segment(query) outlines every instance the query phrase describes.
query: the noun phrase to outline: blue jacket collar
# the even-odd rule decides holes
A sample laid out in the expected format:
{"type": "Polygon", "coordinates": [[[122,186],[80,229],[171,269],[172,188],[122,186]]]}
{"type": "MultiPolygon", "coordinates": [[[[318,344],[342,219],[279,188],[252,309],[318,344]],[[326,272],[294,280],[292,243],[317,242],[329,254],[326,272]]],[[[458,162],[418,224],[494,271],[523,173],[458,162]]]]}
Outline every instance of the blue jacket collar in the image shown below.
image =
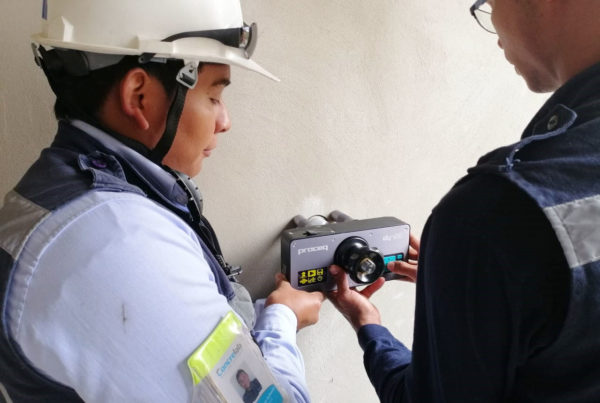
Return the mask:
{"type": "Polygon", "coordinates": [[[600,62],[590,67],[573,77],[555,92],[545,103],[536,114],[525,129],[523,133],[522,138],[548,131],[552,131],[555,127],[564,125],[566,121],[572,119],[574,114],[576,120],[569,125],[571,129],[588,120],[590,116],[597,116],[600,109],[600,62]],[[574,112],[570,114],[564,114],[565,109],[574,112]],[[562,110],[562,114],[557,112],[562,110]]]}

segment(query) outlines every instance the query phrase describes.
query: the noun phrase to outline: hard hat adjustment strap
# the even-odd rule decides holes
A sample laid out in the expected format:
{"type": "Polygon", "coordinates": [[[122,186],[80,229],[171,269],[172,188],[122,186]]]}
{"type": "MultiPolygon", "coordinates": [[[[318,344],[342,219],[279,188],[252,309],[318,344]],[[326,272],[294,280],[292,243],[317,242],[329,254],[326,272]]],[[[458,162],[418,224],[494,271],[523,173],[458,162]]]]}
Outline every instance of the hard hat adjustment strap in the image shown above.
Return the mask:
{"type": "Polygon", "coordinates": [[[183,67],[178,73],[176,78],[177,82],[181,84],[190,89],[194,88],[198,80],[198,63],[190,62],[183,67]]]}

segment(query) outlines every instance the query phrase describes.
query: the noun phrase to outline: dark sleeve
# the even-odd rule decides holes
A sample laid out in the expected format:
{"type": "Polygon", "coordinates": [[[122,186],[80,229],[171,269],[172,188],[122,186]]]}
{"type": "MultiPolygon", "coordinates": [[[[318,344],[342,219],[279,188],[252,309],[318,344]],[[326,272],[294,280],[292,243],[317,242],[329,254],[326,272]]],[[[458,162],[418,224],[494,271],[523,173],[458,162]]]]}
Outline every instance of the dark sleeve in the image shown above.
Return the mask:
{"type": "Polygon", "coordinates": [[[391,334],[385,327],[377,325],[367,325],[360,328],[358,332],[359,343],[364,352],[364,363],[366,370],[371,382],[374,386],[381,401],[386,402],[398,401],[396,397],[404,394],[402,390],[404,383],[404,378],[405,368],[411,363],[411,352],[401,342],[394,338],[391,334]]]}
{"type": "Polygon", "coordinates": [[[517,372],[531,354],[549,345],[556,337],[565,316],[569,291],[568,269],[557,240],[543,213],[525,194],[502,178],[483,176],[458,184],[434,210],[423,232],[420,255],[412,357],[406,348],[384,329],[360,329],[359,336],[365,355],[365,367],[381,401],[443,402],[493,402],[510,400],[517,372]]]}

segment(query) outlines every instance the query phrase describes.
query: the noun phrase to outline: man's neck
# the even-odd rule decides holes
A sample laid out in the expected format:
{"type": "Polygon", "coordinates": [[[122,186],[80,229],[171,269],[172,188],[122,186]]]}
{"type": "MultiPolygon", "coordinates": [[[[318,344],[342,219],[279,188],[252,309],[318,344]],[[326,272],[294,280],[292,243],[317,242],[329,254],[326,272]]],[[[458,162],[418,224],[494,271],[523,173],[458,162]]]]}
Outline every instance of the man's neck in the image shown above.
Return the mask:
{"type": "Polygon", "coordinates": [[[590,67],[600,62],[600,19],[600,3],[596,0],[563,1],[561,7],[563,7],[560,34],[556,37],[557,59],[555,70],[561,86],[576,75],[590,67]]]}

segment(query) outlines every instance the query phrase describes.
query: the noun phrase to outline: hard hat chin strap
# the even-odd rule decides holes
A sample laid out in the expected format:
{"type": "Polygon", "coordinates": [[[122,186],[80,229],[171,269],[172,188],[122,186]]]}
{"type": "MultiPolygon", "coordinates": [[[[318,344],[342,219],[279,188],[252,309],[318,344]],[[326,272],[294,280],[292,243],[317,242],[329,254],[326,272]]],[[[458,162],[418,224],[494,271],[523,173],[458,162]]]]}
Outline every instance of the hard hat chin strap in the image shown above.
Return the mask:
{"type": "Polygon", "coordinates": [[[165,130],[159,141],[150,154],[150,159],[159,165],[162,165],[162,161],[170,149],[174,141],[177,130],[186,99],[187,91],[194,88],[198,79],[198,64],[193,62],[185,65],[179,72],[176,79],[178,83],[176,87],[174,98],[169,109],[165,130]]]}
{"type": "Polygon", "coordinates": [[[165,129],[158,143],[151,151],[149,157],[152,161],[159,165],[162,165],[162,161],[170,149],[174,141],[180,119],[184,106],[188,88],[180,84],[178,84],[175,91],[175,95],[167,116],[167,120],[165,129]]]}

